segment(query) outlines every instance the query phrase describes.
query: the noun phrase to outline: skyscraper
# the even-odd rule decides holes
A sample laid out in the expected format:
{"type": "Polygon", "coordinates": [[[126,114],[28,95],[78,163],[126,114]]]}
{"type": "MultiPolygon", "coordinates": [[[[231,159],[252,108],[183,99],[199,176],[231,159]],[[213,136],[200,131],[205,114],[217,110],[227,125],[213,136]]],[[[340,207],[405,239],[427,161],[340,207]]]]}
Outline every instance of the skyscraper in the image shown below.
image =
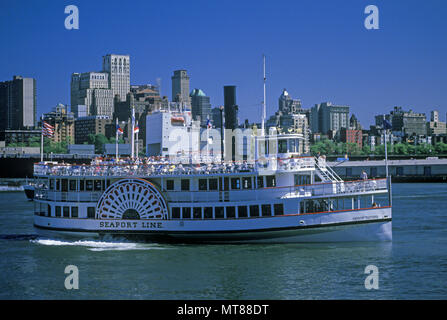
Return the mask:
{"type": "Polygon", "coordinates": [[[113,94],[113,98],[117,95],[119,95],[120,101],[125,101],[127,93],[130,92],[130,55],[123,55],[109,54],[104,56],[103,57],[103,71],[109,74],[108,78],[109,86],[113,94]]]}
{"type": "Polygon", "coordinates": [[[334,105],[330,102],[323,102],[325,103],[316,104],[311,110],[311,129],[313,133],[318,133],[327,134],[331,132],[335,134],[338,134],[341,128],[349,128],[349,106],[338,106],[334,105]]]}
{"type": "Polygon", "coordinates": [[[24,78],[20,76],[14,76],[12,81],[0,82],[0,130],[11,129],[22,129],[35,127],[37,123],[36,111],[36,80],[32,78],[24,78]]]}
{"type": "Polygon", "coordinates": [[[190,94],[192,110],[192,114],[193,120],[199,120],[200,118],[200,123],[201,127],[206,127],[208,119],[212,120],[211,109],[210,98],[201,90],[196,88],[190,94]]]}
{"type": "Polygon", "coordinates": [[[238,126],[238,107],[236,103],[236,86],[224,86],[224,105],[225,123],[224,125],[226,129],[236,129],[238,126]]]}
{"type": "Polygon", "coordinates": [[[76,116],[79,112],[79,106],[85,106],[87,115],[105,115],[111,117],[113,116],[114,108],[113,91],[109,86],[109,74],[104,72],[86,72],[84,73],[73,73],[71,79],[71,110],[76,116]]]}
{"type": "Polygon", "coordinates": [[[189,94],[189,89],[190,87],[189,82],[190,78],[187,74],[187,70],[176,70],[171,78],[172,82],[172,101],[176,102],[183,103],[187,106],[191,106],[191,102],[189,94]]]}

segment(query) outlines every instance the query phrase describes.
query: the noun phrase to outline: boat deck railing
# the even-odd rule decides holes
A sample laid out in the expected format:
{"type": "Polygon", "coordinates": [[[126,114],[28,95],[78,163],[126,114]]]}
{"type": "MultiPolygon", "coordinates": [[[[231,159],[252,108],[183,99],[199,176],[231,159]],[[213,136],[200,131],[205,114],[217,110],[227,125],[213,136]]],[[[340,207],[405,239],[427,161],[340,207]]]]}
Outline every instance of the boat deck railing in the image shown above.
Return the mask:
{"type": "MultiPolygon", "coordinates": [[[[339,182],[319,183],[304,185],[272,187],[253,189],[246,189],[222,191],[163,191],[168,202],[216,202],[239,201],[269,201],[276,199],[307,197],[332,197],[375,192],[384,193],[387,191],[387,179],[372,179],[368,180],[339,182]]],[[[71,202],[97,202],[103,191],[80,191],[64,192],[49,190],[44,187],[36,189],[35,196],[37,199],[54,201],[71,202]]]]}
{"type": "Polygon", "coordinates": [[[34,176],[70,176],[91,177],[103,176],[118,177],[141,176],[190,175],[213,174],[248,173],[263,172],[283,172],[305,170],[311,170],[315,168],[315,161],[313,157],[302,157],[300,158],[275,159],[270,158],[249,162],[240,161],[209,164],[204,163],[190,164],[163,162],[138,162],[124,163],[102,162],[93,163],[88,165],[39,163],[34,165],[34,176]]]}

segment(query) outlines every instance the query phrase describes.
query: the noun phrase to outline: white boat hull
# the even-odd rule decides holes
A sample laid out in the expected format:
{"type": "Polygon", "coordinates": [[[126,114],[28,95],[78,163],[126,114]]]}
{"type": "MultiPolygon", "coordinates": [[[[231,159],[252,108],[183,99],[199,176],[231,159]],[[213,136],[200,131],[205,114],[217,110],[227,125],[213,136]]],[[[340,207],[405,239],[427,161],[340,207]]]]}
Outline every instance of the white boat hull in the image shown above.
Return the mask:
{"type": "Polygon", "coordinates": [[[34,225],[45,235],[56,233],[68,236],[83,237],[95,237],[114,236],[162,242],[195,242],[218,243],[284,243],[317,242],[374,241],[392,241],[391,207],[357,210],[327,213],[294,215],[240,219],[209,220],[119,220],[82,219],[48,217],[35,215],[34,225]]]}

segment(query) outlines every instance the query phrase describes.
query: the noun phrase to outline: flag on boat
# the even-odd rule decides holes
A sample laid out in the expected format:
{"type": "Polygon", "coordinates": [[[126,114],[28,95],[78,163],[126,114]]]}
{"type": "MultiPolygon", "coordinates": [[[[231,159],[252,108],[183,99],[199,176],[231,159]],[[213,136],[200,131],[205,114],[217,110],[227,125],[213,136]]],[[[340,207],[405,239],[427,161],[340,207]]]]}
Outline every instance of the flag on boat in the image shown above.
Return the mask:
{"type": "Polygon", "coordinates": [[[43,121],[42,128],[42,135],[49,137],[52,137],[54,134],[54,127],[49,124],[45,121],[43,121]]]}
{"type": "Polygon", "coordinates": [[[139,129],[138,124],[137,124],[134,129],[134,133],[138,133],[139,131],[139,129]]]}
{"type": "Polygon", "coordinates": [[[123,134],[123,130],[124,129],[120,128],[119,124],[116,124],[116,131],[118,135],[123,134]]]}
{"type": "Polygon", "coordinates": [[[211,119],[207,119],[207,127],[208,129],[212,128],[212,124],[210,120],[211,119]]]}

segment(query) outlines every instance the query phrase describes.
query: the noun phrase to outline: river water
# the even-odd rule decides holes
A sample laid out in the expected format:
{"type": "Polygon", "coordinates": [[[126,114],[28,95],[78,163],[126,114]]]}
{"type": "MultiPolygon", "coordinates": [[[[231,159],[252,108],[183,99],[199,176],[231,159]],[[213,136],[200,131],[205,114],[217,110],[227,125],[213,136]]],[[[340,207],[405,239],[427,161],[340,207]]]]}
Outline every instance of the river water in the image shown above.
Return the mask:
{"type": "Polygon", "coordinates": [[[108,241],[73,240],[39,237],[33,226],[33,203],[27,201],[23,192],[0,192],[0,299],[447,299],[447,184],[393,184],[393,241],[372,243],[283,244],[267,245],[183,245],[140,243],[114,240],[108,241]],[[67,290],[63,284],[67,276],[64,272],[67,265],[75,265],[79,271],[79,290],[67,290]],[[366,290],[365,285],[365,268],[369,265],[377,266],[378,273],[378,289],[366,290]]]}

